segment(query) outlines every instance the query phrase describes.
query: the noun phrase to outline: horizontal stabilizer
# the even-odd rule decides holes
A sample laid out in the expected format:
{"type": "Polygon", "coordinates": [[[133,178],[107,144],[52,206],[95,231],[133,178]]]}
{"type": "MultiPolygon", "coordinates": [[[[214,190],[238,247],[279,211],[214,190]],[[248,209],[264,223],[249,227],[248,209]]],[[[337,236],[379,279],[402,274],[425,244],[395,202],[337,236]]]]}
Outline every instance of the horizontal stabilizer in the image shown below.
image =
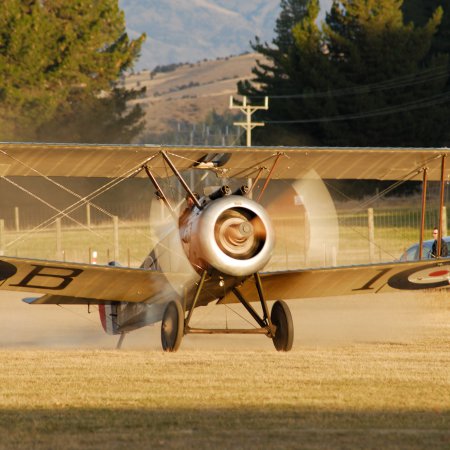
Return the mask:
{"type": "Polygon", "coordinates": [[[57,295],[52,295],[50,294],[39,297],[29,297],[22,299],[25,303],[34,305],[39,304],[39,305],[43,304],[60,305],[64,304],[67,305],[93,305],[104,304],[109,302],[108,300],[92,298],[76,297],[57,295]]]}
{"type": "Polygon", "coordinates": [[[42,296],[40,297],[31,297],[23,298],[22,301],[28,304],[38,304],[40,299],[42,298],[42,296]]]}

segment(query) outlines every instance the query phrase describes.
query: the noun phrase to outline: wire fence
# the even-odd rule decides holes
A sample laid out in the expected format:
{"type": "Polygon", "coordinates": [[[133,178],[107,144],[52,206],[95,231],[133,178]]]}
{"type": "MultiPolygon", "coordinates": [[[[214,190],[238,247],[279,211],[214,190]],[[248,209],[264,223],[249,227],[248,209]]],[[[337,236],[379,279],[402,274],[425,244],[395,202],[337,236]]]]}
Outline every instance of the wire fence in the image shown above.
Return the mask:
{"type": "MultiPolygon", "coordinates": [[[[36,225],[48,219],[49,212],[33,210],[33,213],[13,210],[0,219],[0,250],[5,255],[84,262],[92,262],[92,254],[96,251],[96,263],[105,264],[116,255],[123,265],[139,266],[148,254],[156,239],[150,219],[150,205],[144,202],[104,205],[108,211],[112,210],[117,220],[116,228],[111,217],[92,210],[89,214],[86,209],[77,211],[77,223],[65,218],[61,220],[59,235],[55,222],[43,229],[35,230],[36,225]]],[[[328,245],[325,239],[317,239],[308,228],[304,219],[296,217],[272,217],[276,234],[276,247],[269,269],[275,270],[383,262],[398,260],[406,248],[419,241],[421,215],[420,208],[379,207],[373,209],[372,230],[371,226],[370,210],[354,212],[341,206],[337,212],[338,235],[334,244],[328,245]]],[[[439,223],[439,212],[437,208],[426,210],[424,239],[432,239],[432,229],[439,223]]],[[[448,214],[446,208],[443,220],[443,235],[447,234],[448,214]]],[[[322,223],[331,223],[333,218],[323,218],[322,223]]]]}

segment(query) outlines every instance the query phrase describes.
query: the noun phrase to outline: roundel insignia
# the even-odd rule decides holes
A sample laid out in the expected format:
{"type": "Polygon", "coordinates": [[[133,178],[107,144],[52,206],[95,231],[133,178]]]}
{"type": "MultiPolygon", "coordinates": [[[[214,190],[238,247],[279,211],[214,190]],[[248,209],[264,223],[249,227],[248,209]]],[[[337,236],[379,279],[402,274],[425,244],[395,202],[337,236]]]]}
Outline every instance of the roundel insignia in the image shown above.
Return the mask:
{"type": "Polygon", "coordinates": [[[6,280],[12,276],[17,272],[17,268],[13,265],[9,263],[0,260],[0,281],[6,280]]]}
{"type": "Polygon", "coordinates": [[[448,287],[450,286],[450,265],[434,265],[432,266],[428,265],[406,270],[398,273],[390,278],[388,281],[388,285],[396,289],[412,290],[427,289],[431,288],[448,287]]]}

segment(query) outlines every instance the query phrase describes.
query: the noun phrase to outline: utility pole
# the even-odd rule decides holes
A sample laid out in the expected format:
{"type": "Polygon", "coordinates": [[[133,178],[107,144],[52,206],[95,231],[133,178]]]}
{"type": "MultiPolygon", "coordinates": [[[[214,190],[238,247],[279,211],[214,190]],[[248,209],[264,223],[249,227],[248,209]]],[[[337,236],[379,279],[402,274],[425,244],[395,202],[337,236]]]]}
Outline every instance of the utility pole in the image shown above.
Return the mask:
{"type": "Polygon", "coordinates": [[[268,97],[266,96],[263,106],[257,106],[247,105],[247,97],[243,95],[243,100],[242,105],[235,105],[233,96],[230,96],[230,102],[229,109],[238,109],[246,115],[246,122],[235,122],[234,125],[243,127],[246,131],[247,142],[247,146],[250,147],[251,145],[251,130],[258,126],[264,126],[264,122],[251,122],[251,116],[258,110],[268,110],[268,97]]]}

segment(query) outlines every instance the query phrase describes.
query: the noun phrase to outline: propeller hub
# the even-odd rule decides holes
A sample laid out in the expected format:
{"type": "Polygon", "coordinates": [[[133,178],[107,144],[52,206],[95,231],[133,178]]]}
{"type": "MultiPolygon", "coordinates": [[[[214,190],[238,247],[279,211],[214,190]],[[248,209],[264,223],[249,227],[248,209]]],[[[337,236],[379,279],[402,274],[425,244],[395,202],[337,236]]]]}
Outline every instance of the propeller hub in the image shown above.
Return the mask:
{"type": "Polygon", "coordinates": [[[241,259],[246,259],[254,256],[254,251],[258,244],[254,235],[254,229],[252,225],[245,216],[234,211],[227,211],[219,220],[216,226],[215,236],[217,244],[224,252],[230,256],[241,259]]]}
{"type": "Polygon", "coordinates": [[[221,216],[217,220],[214,233],[217,244],[222,251],[227,255],[237,259],[249,259],[256,255],[263,243],[262,236],[258,237],[255,233],[255,229],[251,222],[253,220],[259,220],[238,209],[230,209],[223,212],[221,216]]]}
{"type": "Polygon", "coordinates": [[[236,276],[246,276],[261,270],[267,263],[270,258],[274,244],[274,234],[269,216],[262,206],[250,199],[235,195],[230,195],[209,202],[196,220],[192,222],[191,235],[191,253],[199,255],[204,266],[208,265],[225,274],[236,276]]]}

